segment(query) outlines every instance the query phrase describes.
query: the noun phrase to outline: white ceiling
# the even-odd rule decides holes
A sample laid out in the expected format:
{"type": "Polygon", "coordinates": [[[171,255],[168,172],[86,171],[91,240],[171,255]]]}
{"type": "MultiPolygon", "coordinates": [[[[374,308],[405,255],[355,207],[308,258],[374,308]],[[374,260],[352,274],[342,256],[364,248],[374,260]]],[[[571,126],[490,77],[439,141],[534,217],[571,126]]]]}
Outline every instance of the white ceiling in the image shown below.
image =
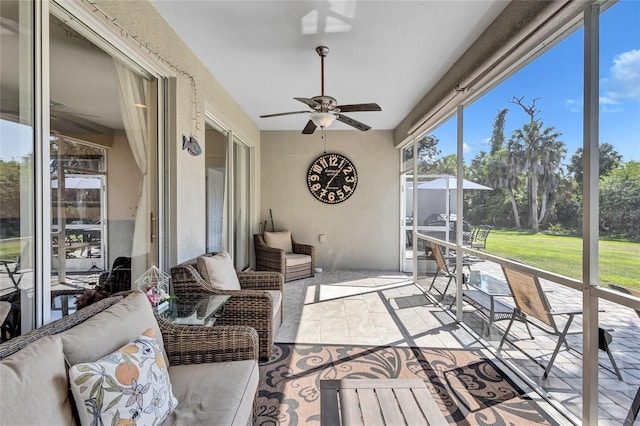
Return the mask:
{"type": "MultiPolygon", "coordinates": [[[[314,49],[320,45],[327,45],[331,51],[325,61],[325,94],[336,98],[339,104],[378,102],[383,112],[353,112],[348,115],[377,129],[393,129],[433,86],[503,9],[509,2],[505,0],[377,1],[372,0],[336,1],[285,1],[151,0],[155,7],[226,89],[262,130],[302,130],[308,118],[300,115],[259,119],[264,114],[304,110],[306,106],[292,98],[320,96],[320,59],[314,49]]],[[[335,122],[331,129],[353,129],[343,123],[335,122]]]]}

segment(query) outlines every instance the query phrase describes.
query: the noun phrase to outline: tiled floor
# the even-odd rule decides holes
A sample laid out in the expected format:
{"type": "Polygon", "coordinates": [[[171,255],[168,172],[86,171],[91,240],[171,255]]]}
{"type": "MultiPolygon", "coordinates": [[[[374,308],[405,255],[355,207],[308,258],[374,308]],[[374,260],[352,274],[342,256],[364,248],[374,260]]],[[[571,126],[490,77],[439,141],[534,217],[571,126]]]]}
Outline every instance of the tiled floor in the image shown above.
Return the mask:
{"type": "MultiPolygon", "coordinates": [[[[379,345],[457,348],[484,348],[486,343],[496,348],[507,321],[498,322],[490,338],[471,307],[465,307],[465,326],[456,323],[451,313],[434,304],[424,294],[422,288],[414,284],[410,275],[395,272],[365,271],[336,271],[319,273],[313,278],[286,283],[284,294],[284,321],[276,337],[277,342],[379,345]]],[[[601,325],[613,329],[614,341],[612,347],[618,366],[622,369],[624,382],[620,382],[612,373],[603,369],[599,372],[600,388],[600,424],[607,425],[621,424],[640,382],[640,347],[636,336],[640,336],[640,324],[633,311],[605,305],[607,315],[601,314],[601,325]]],[[[561,351],[548,380],[541,380],[542,370],[516,350],[503,351],[505,359],[522,369],[560,405],[569,408],[574,414],[573,421],[579,421],[581,410],[581,356],[572,352],[561,351]]],[[[555,340],[537,332],[535,340],[522,340],[521,347],[532,354],[547,355],[555,344],[555,340]]],[[[581,297],[566,293],[571,291],[554,286],[548,296],[553,306],[563,307],[572,300],[579,304],[581,297]]],[[[571,345],[580,348],[580,336],[572,336],[571,345]]],[[[611,366],[603,351],[600,358],[602,365],[611,366]]],[[[512,375],[523,389],[530,389],[525,382],[512,375]]],[[[487,350],[487,356],[496,359],[494,353],[487,350]]],[[[557,416],[560,424],[566,421],[561,416],[557,416]]],[[[548,410],[554,410],[541,401],[548,410]]]]}

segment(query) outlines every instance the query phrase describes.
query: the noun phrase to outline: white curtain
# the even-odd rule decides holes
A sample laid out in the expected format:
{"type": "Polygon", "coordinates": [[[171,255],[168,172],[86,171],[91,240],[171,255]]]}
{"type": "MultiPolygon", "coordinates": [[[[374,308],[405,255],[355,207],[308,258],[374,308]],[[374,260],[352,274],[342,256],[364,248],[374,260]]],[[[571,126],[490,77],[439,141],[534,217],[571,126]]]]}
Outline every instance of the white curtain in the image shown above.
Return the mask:
{"type": "Polygon", "coordinates": [[[149,239],[148,228],[149,212],[147,164],[148,160],[147,151],[148,142],[147,111],[147,85],[144,79],[118,60],[114,59],[121,112],[125,130],[131,151],[141,174],[142,178],[138,185],[139,198],[135,216],[135,224],[131,256],[132,260],[132,275],[133,281],[141,276],[147,268],[147,258],[149,251],[148,243],[149,239]]]}

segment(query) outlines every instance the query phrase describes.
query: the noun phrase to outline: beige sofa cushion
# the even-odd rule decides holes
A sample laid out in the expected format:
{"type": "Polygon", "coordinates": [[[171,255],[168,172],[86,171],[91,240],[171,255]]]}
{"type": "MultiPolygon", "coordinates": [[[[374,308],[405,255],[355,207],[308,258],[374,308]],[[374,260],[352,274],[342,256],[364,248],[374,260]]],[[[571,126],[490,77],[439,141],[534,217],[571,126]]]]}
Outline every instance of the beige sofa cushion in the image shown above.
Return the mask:
{"type": "Polygon", "coordinates": [[[169,365],[160,330],[150,304],[145,294],[138,291],[129,295],[121,301],[70,329],[59,334],[62,340],[64,353],[69,365],[96,361],[115,351],[141,335],[149,328],[154,328],[156,338],[165,358],[165,363],[169,365]]]}
{"type": "Polygon", "coordinates": [[[71,402],[69,398],[66,369],[61,339],[56,336],[50,336],[39,339],[12,355],[0,361],[0,425],[39,425],[44,423],[52,425],[66,425],[75,424],[71,402]]]}
{"type": "Polygon", "coordinates": [[[244,426],[251,423],[254,398],[257,390],[259,379],[258,363],[254,360],[247,360],[191,365],[183,365],[173,366],[169,368],[170,379],[173,386],[173,391],[179,403],[173,414],[162,425],[240,425],[244,426]]]}
{"type": "Polygon", "coordinates": [[[293,251],[292,243],[291,238],[291,232],[287,231],[271,232],[265,231],[264,236],[265,244],[270,247],[284,250],[285,253],[292,253],[293,251]]]}
{"type": "Polygon", "coordinates": [[[311,257],[310,255],[291,253],[289,254],[285,254],[285,265],[286,267],[303,265],[311,263],[311,257]]]}
{"type": "Polygon", "coordinates": [[[142,335],[116,351],[97,361],[73,365],[69,371],[71,387],[82,425],[94,424],[98,415],[101,424],[110,425],[135,420],[135,424],[159,424],[173,412],[178,402],[173,395],[167,367],[154,335],[154,329],[150,328],[142,335]],[[95,398],[103,401],[98,405],[95,398]]]}
{"type": "Polygon", "coordinates": [[[197,259],[198,270],[203,279],[209,283],[214,288],[222,290],[242,290],[231,258],[229,253],[222,251],[213,256],[202,256],[197,259]]]}

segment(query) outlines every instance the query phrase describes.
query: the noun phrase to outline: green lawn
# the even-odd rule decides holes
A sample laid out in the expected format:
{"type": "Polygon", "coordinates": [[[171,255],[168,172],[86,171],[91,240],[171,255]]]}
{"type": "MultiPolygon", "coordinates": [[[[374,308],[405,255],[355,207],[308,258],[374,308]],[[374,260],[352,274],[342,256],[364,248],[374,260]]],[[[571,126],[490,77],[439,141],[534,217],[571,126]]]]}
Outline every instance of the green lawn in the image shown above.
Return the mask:
{"type": "MultiPolygon", "coordinates": [[[[524,232],[492,230],[487,240],[487,252],[500,257],[517,260],[535,267],[578,279],[582,279],[582,237],[560,236],[541,234],[532,234],[524,232]]],[[[640,289],[640,244],[636,243],[615,241],[600,241],[599,248],[600,285],[612,283],[640,289]]]]}
{"type": "Polygon", "coordinates": [[[3,241],[0,242],[0,259],[9,260],[17,259],[19,257],[21,250],[21,246],[20,241],[16,239],[17,240],[3,241]]]}

